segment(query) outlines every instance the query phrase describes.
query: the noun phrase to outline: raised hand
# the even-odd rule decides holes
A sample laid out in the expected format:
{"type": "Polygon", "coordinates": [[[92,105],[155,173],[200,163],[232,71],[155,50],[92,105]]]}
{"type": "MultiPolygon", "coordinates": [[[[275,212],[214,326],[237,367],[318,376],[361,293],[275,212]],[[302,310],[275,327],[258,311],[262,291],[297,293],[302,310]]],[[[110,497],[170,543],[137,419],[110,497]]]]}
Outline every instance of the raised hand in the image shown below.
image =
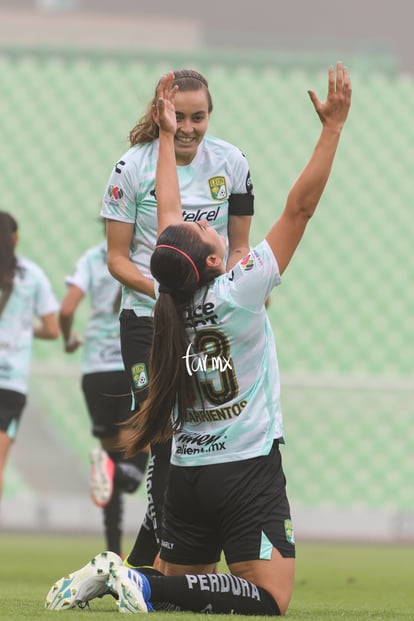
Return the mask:
{"type": "Polygon", "coordinates": [[[175,109],[174,103],[175,95],[178,90],[178,86],[174,84],[174,72],[170,72],[161,78],[156,91],[156,101],[153,105],[153,116],[154,120],[163,132],[175,134],[177,127],[175,109]]]}
{"type": "Polygon", "coordinates": [[[308,93],[316,111],[323,125],[341,129],[344,124],[348,114],[351,103],[352,88],[350,78],[347,69],[343,67],[342,62],[336,63],[336,75],[333,67],[329,67],[328,90],[327,97],[325,102],[320,102],[318,98],[313,90],[309,90],[308,93]]]}

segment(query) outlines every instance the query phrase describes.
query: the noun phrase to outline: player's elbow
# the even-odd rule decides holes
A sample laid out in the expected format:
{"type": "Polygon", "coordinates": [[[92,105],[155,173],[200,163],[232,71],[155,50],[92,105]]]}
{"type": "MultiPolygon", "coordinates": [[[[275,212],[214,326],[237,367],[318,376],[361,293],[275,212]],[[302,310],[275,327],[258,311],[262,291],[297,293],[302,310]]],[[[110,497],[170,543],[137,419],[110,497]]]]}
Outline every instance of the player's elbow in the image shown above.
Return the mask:
{"type": "Polygon", "coordinates": [[[73,305],[68,303],[66,300],[63,300],[60,307],[59,312],[59,321],[66,321],[73,318],[74,310],[73,305]]]}
{"type": "Polygon", "coordinates": [[[112,277],[116,279],[117,280],[119,280],[120,275],[119,266],[119,256],[108,253],[107,258],[107,266],[108,270],[112,277]]]}
{"type": "Polygon", "coordinates": [[[289,194],[286,206],[286,212],[291,218],[300,219],[307,221],[313,216],[320,198],[320,192],[314,192],[308,191],[299,193],[294,191],[289,194]]]}
{"type": "Polygon", "coordinates": [[[47,338],[51,340],[55,340],[58,339],[60,335],[60,331],[58,326],[56,326],[56,327],[50,330],[48,330],[47,334],[48,334],[47,338]]]}
{"type": "Polygon", "coordinates": [[[49,321],[43,323],[42,328],[41,338],[49,340],[57,340],[60,336],[60,328],[57,320],[55,321],[49,321]]]}

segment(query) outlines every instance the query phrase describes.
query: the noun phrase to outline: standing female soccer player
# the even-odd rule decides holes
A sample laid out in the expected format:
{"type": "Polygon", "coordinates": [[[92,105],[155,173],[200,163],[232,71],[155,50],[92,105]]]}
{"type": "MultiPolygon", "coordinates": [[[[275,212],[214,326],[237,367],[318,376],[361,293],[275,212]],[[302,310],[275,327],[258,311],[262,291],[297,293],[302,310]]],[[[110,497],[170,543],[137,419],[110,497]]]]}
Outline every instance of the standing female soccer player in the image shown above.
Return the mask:
{"type": "Polygon", "coordinates": [[[322,104],[312,90],[308,93],[323,126],[312,156],[288,194],[286,205],[264,240],[227,273],[225,269],[226,240],[204,221],[183,223],[174,151],[175,120],[173,74],[168,74],[159,85],[156,109],[161,129],[156,188],[158,201],[159,238],[151,260],[151,271],[160,288],[154,311],[154,334],[150,362],[150,381],[147,402],[133,418],[134,436],[128,450],[132,453],[151,442],[164,441],[172,435],[172,455],[165,500],[160,565],[163,575],[131,569],[103,552],[81,569],[55,584],[47,595],[46,608],[57,609],[71,607],[102,592],[106,584],[116,596],[120,612],[144,612],[165,608],[208,613],[278,616],[286,614],[293,589],[295,544],[279,446],[283,439],[279,373],[274,341],[264,304],[271,290],[277,286],[299,243],[326,185],[351,101],[351,83],[347,72],[339,62],[335,70],[330,67],[327,99],[322,104]],[[213,572],[223,550],[231,575],[213,572]]]}
{"type": "Polygon", "coordinates": [[[3,475],[7,458],[12,444],[15,438],[22,413],[26,403],[33,337],[44,339],[58,339],[59,329],[57,318],[58,303],[48,279],[42,269],[33,262],[25,258],[16,256],[15,251],[18,241],[18,228],[16,220],[7,212],[1,211],[0,216],[0,498],[2,493],[3,475]]]}
{"type": "MultiPolygon", "coordinates": [[[[120,315],[122,351],[125,367],[129,375],[137,410],[146,398],[149,378],[148,360],[152,339],[152,315],[155,302],[153,277],[150,272],[150,258],[155,246],[157,229],[155,177],[159,140],[159,129],[153,117],[154,97],[146,113],[130,133],[131,148],[121,158],[112,171],[100,214],[107,219],[108,265],[110,272],[123,286],[122,311],[120,315]]],[[[177,127],[174,139],[174,148],[182,202],[182,217],[186,222],[193,223],[205,220],[229,241],[226,250],[227,267],[231,268],[249,249],[249,232],[253,207],[252,187],[247,160],[237,147],[206,134],[213,105],[207,82],[201,74],[192,70],[176,71],[174,81],[178,88],[175,103],[177,127]]],[[[170,454],[170,441],[152,446],[147,483],[149,501],[147,515],[134,547],[127,561],[134,566],[152,563],[159,548],[162,507],[170,454]]]]}
{"type": "Polygon", "coordinates": [[[119,447],[124,432],[121,424],[131,416],[131,404],[129,380],[124,368],[120,346],[119,310],[121,289],[119,283],[109,274],[107,266],[107,240],[87,250],[78,260],[74,273],[66,278],[67,291],[60,308],[59,320],[66,353],[73,353],[83,343],[72,329],[77,308],[84,297],[89,294],[91,310],[84,336],[84,345],[81,369],[82,375],[82,389],[92,424],[92,434],[99,439],[101,447],[92,449],[90,456],[91,464],[91,496],[96,505],[102,508],[107,549],[121,555],[122,531],[123,493],[134,493],[144,479],[148,456],[147,452],[139,452],[127,461],[119,447]]]}

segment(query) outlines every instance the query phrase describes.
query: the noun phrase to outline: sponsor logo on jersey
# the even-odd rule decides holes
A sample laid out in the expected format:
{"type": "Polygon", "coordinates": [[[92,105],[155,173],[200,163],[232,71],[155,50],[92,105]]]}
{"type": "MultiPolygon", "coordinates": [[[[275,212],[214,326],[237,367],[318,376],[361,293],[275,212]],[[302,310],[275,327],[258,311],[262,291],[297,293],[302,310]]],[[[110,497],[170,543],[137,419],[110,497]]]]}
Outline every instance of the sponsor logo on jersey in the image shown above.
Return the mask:
{"type": "Polygon", "coordinates": [[[250,252],[245,258],[240,261],[241,268],[245,271],[247,271],[251,270],[254,266],[254,261],[252,256],[250,252]]]}
{"type": "Polygon", "coordinates": [[[219,435],[207,434],[200,434],[178,433],[175,438],[176,448],[176,453],[182,455],[195,455],[226,450],[225,439],[226,438],[219,435]]]}
{"type": "Polygon", "coordinates": [[[209,302],[198,305],[194,307],[187,306],[185,310],[185,321],[187,327],[193,327],[211,325],[218,325],[218,317],[215,311],[215,306],[213,302],[209,302]]]}
{"type": "Polygon", "coordinates": [[[108,188],[108,194],[112,201],[113,200],[117,201],[119,200],[123,197],[124,193],[122,189],[118,186],[114,185],[110,185],[108,188]]]}
{"type": "Polygon", "coordinates": [[[131,372],[133,380],[134,385],[137,389],[141,389],[148,385],[148,376],[145,363],[137,363],[131,367],[131,372]]]}
{"type": "Polygon", "coordinates": [[[199,209],[195,212],[193,211],[189,211],[184,209],[182,213],[183,216],[183,220],[188,221],[194,222],[202,220],[206,220],[210,222],[217,220],[218,214],[219,216],[220,206],[212,209],[199,209]]]}
{"type": "Polygon", "coordinates": [[[211,198],[214,200],[218,200],[222,201],[226,199],[228,195],[226,180],[224,176],[217,176],[211,178],[208,180],[211,198]]]}

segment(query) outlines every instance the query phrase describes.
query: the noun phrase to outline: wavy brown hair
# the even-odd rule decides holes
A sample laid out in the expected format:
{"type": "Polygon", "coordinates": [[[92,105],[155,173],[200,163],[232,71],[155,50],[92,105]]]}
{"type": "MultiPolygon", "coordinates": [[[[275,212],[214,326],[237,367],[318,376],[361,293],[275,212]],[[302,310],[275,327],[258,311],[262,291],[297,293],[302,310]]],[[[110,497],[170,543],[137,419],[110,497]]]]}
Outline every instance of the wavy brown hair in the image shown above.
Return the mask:
{"type": "Polygon", "coordinates": [[[0,211],[0,316],[13,290],[13,285],[14,277],[17,265],[17,259],[15,253],[15,241],[12,234],[17,233],[18,227],[16,220],[7,212],[0,211]]]}
{"type": "MultiPolygon", "coordinates": [[[[138,144],[143,144],[150,143],[159,137],[159,129],[153,118],[152,114],[153,106],[156,102],[156,95],[157,85],[154,96],[148,105],[145,113],[130,132],[129,137],[131,147],[138,144]]],[[[206,92],[208,103],[208,112],[211,113],[213,108],[212,98],[208,86],[208,82],[199,72],[189,69],[174,70],[174,85],[178,85],[180,92],[195,91],[202,89],[206,92]]]]}
{"type": "Polygon", "coordinates": [[[180,428],[185,419],[186,410],[193,405],[198,387],[195,375],[189,376],[185,367],[184,358],[190,342],[186,332],[186,325],[192,325],[186,317],[187,310],[192,308],[194,295],[200,288],[206,287],[220,273],[206,266],[206,259],[213,250],[208,244],[202,244],[196,230],[178,224],[167,227],[160,236],[157,242],[157,246],[164,244],[181,250],[189,256],[198,270],[199,279],[191,262],[179,252],[170,248],[155,248],[151,258],[151,273],[159,283],[159,295],[154,308],[154,326],[150,360],[148,397],[142,409],[136,412],[130,420],[132,424],[132,431],[128,443],[127,454],[131,455],[151,443],[164,442],[171,437],[173,431],[180,428]],[[171,415],[175,405],[177,405],[177,416],[173,423],[171,415]]]}

